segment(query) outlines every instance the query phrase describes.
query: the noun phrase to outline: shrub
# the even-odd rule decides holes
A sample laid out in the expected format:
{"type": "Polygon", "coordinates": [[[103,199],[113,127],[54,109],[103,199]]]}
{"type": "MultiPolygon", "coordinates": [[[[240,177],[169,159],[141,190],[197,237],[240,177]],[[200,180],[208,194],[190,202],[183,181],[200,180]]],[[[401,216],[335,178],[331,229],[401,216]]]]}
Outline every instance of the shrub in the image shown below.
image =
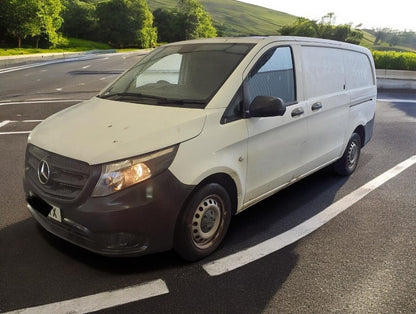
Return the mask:
{"type": "Polygon", "coordinates": [[[375,63],[376,68],[379,69],[404,70],[416,71],[416,53],[410,52],[381,51],[374,51],[372,52],[375,63]]]}

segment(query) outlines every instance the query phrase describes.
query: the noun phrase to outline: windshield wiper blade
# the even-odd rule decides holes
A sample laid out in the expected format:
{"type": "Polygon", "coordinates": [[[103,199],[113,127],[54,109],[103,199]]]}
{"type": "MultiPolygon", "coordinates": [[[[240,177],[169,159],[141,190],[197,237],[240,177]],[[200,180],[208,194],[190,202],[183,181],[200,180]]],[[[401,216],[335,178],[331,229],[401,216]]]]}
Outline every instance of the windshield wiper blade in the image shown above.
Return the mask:
{"type": "Polygon", "coordinates": [[[102,94],[97,96],[103,99],[110,99],[119,100],[126,99],[131,100],[133,99],[137,101],[138,100],[148,99],[155,100],[157,105],[165,105],[182,106],[186,105],[188,107],[194,107],[198,108],[202,105],[206,105],[206,101],[202,100],[185,99],[181,99],[169,98],[161,96],[144,94],[139,93],[121,92],[122,93],[106,94],[102,94]]]}
{"type": "Polygon", "coordinates": [[[153,97],[148,95],[144,95],[140,93],[120,92],[122,93],[106,94],[102,94],[97,96],[104,99],[117,98],[129,97],[134,98],[153,98],[153,97]]]}

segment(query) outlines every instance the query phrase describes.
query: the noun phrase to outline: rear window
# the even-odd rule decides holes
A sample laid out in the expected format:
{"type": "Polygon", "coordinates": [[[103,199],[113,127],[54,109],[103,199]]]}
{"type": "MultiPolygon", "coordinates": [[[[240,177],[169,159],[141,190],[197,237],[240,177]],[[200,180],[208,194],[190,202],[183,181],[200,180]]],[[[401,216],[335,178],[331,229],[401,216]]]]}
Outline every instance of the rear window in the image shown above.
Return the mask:
{"type": "Polygon", "coordinates": [[[351,51],[346,51],[344,58],[345,63],[349,66],[346,67],[346,85],[347,89],[352,89],[364,87],[371,86],[375,84],[374,77],[371,64],[368,56],[364,54],[351,51]]]}

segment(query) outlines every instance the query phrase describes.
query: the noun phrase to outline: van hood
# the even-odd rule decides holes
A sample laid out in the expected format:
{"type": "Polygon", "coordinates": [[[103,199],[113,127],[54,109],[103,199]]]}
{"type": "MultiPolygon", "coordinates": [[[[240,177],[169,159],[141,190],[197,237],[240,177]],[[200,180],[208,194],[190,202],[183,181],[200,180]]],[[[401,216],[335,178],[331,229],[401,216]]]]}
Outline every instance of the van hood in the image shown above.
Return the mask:
{"type": "Polygon", "coordinates": [[[51,152],[86,162],[92,165],[104,163],[136,156],[167,147],[190,139],[199,135],[203,128],[206,116],[204,109],[195,109],[146,105],[106,100],[95,97],[89,100],[68,108],[51,116],[36,127],[29,136],[29,143],[51,152]]]}

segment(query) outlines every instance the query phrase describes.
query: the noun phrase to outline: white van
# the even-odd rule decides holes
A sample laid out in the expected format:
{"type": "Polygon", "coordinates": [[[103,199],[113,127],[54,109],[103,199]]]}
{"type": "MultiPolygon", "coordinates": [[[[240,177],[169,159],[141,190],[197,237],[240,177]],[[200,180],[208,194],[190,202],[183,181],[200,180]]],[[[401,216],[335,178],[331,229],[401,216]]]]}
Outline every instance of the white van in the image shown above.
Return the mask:
{"type": "Polygon", "coordinates": [[[97,253],[114,256],[131,256],[173,249],[186,260],[197,260],[213,252],[224,238],[232,216],[319,169],[332,164],[340,175],[349,175],[355,170],[362,148],[372,136],[377,89],[373,59],[369,51],[363,47],[327,40],[290,37],[256,37],[252,38],[220,38],[189,41],[169,44],[154,50],[95,97],[55,114],[37,126],[29,136],[26,154],[24,186],[29,210],[39,223],[50,232],[75,244],[97,253]]]}

